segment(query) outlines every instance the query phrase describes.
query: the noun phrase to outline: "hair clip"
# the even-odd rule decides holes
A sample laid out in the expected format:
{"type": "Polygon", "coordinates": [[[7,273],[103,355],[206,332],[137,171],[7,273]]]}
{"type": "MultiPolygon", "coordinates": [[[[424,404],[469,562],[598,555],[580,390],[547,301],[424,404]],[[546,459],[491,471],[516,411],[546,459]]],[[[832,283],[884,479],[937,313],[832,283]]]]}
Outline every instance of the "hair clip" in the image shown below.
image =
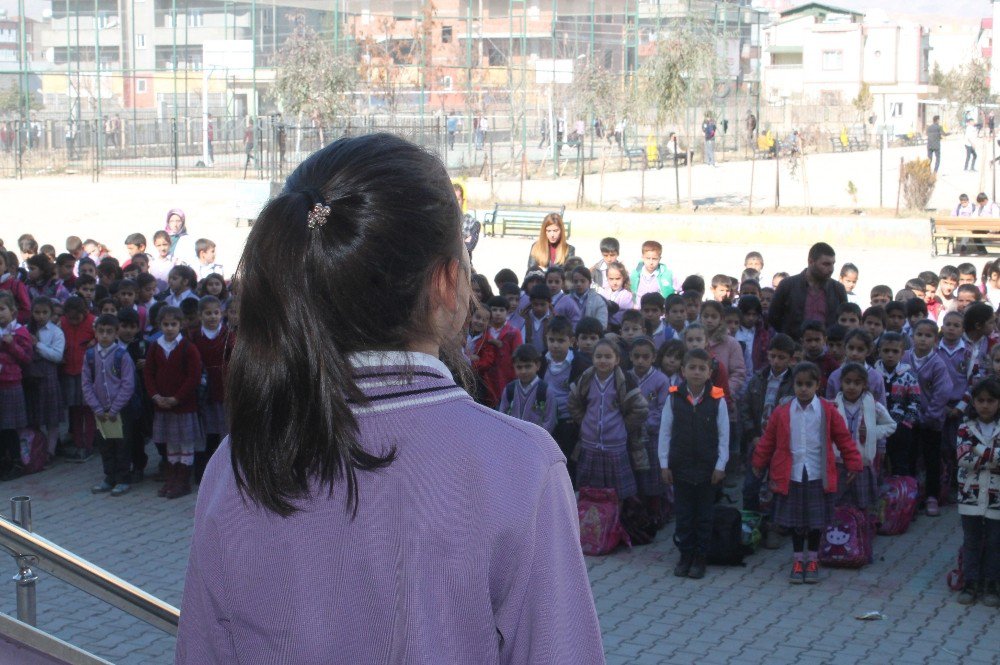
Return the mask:
{"type": "Polygon", "coordinates": [[[307,215],[307,225],[309,229],[314,230],[318,228],[323,227],[326,223],[331,210],[330,206],[324,203],[316,202],[307,215]]]}

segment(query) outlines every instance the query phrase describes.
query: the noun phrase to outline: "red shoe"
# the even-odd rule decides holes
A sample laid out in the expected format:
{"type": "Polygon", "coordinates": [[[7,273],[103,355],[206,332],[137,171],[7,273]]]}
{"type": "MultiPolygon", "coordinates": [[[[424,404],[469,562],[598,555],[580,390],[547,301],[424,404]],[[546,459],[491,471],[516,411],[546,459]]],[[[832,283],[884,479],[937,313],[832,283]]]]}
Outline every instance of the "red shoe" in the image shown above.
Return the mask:
{"type": "Polygon", "coordinates": [[[804,579],[805,573],[802,561],[796,560],[793,564],[792,572],[789,576],[789,582],[792,584],[800,584],[804,583],[804,579]]]}
{"type": "Polygon", "coordinates": [[[809,560],[806,565],[803,580],[807,584],[815,584],[819,582],[818,570],[819,568],[817,560],[809,560]]]}

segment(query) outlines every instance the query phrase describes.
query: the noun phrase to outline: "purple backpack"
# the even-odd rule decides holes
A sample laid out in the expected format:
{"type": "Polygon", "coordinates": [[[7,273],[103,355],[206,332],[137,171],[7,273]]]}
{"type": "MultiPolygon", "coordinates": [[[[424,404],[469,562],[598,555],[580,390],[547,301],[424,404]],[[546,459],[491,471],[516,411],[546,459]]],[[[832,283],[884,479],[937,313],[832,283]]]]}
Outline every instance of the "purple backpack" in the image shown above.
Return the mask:
{"type": "Polygon", "coordinates": [[[823,566],[851,568],[861,568],[872,560],[872,542],[874,534],[870,520],[864,512],[854,506],[838,506],[835,510],[831,522],[826,528],[820,548],[819,558],[823,566]]]}
{"type": "Polygon", "coordinates": [[[888,476],[880,488],[880,494],[878,510],[878,533],[884,535],[899,535],[906,532],[915,515],[918,496],[918,489],[916,480],[909,476],[888,476]]]}
{"type": "Polygon", "coordinates": [[[578,509],[580,524],[580,538],[583,554],[592,556],[608,554],[623,542],[631,548],[630,538],[620,522],[620,506],[616,491],[612,488],[600,488],[584,487],[579,490],[578,509]]]}

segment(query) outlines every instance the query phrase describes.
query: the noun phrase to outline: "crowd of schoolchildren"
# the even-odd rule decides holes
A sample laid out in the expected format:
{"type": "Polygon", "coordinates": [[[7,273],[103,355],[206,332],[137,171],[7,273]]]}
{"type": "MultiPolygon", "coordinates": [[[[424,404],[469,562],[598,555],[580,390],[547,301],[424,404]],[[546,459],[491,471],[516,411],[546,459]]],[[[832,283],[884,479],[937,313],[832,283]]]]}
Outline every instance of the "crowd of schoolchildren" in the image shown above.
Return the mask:
{"type": "MultiPolygon", "coordinates": [[[[743,507],[766,516],[765,546],[778,549],[783,535],[791,535],[793,554],[790,583],[818,583],[821,545],[840,506],[864,515],[862,529],[874,529],[888,491],[907,493],[915,511],[919,477],[921,509],[930,517],[939,516],[942,503],[957,502],[964,535],[961,602],[1000,606],[1000,340],[994,308],[1000,303],[1000,261],[988,263],[981,275],[968,263],[919,274],[895,294],[887,285],[872,288],[869,306],[859,305],[857,266],[844,264],[839,279],[845,299],[837,306],[833,324],[811,319],[813,296],[806,296],[794,330],[776,331],[769,311],[787,272],[765,281],[763,256],[748,253],[740,276],[715,275],[708,283],[698,274],[677,280],[662,262],[662,245],[645,241],[640,263],[624,264],[615,238],[600,241],[601,261],[589,267],[567,243],[561,218],[551,214],[533,248],[526,278],[502,269],[491,282],[481,274],[472,276],[477,303],[470,313],[465,352],[478,378],[477,400],[549,431],[565,454],[575,488],[613,488],[624,514],[640,507],[660,528],[672,513],[680,558],[675,575],[702,578],[712,535],[712,515],[722,484],[743,473],[743,507]]],[[[833,258],[833,249],[821,242],[816,248],[833,258]]],[[[871,561],[870,542],[863,563],[871,561]]]]}
{"type": "Polygon", "coordinates": [[[119,497],[147,476],[147,443],[152,440],[159,455],[154,479],[164,482],[157,495],[171,499],[191,493],[192,478],[198,483],[208,460],[228,431],[224,408],[224,369],[235,343],[236,318],[222,266],[215,262],[215,243],[188,235],[183,210],[170,210],[164,228],[153,235],[154,254],[147,253],[147,239],[137,232],[124,239],[129,258],[120,264],[101,243],[70,236],[62,253],[26,234],[17,239],[17,254],[0,244],[0,479],[7,480],[49,468],[59,458],[74,462],[88,461],[97,447],[103,466],[103,477],[90,491],[119,497]]]}
{"type": "MultiPolygon", "coordinates": [[[[680,556],[675,575],[703,578],[719,487],[743,473],[743,508],[766,515],[765,546],[779,548],[783,534],[792,536],[791,583],[818,583],[821,541],[841,505],[876,518],[888,478],[920,481],[924,513],[937,517],[942,503],[957,502],[964,535],[960,602],[1000,606],[1000,346],[995,308],[1000,302],[1000,261],[987,263],[980,274],[970,262],[919,274],[898,291],[876,285],[865,308],[858,303],[856,266],[844,263],[838,276],[847,300],[837,305],[833,325],[809,317],[816,309],[810,294],[796,313],[794,329],[775,330],[772,305],[788,272],[765,281],[763,256],[749,252],[740,275],[674,279],[657,241],[644,242],[638,264],[622,263],[616,238],[600,242],[601,261],[589,267],[568,246],[561,217],[553,214],[544,221],[523,280],[512,270],[471,278],[477,303],[470,313],[464,352],[477,377],[477,401],[548,430],[564,452],[576,488],[610,488],[626,508],[660,528],[672,517],[680,556]]],[[[85,462],[98,447],[104,475],[91,490],[119,497],[146,477],[148,441],[156,445],[161,497],[187,495],[226,432],[224,370],[235,343],[239,317],[212,242],[188,236],[183,211],[171,209],[149,255],[141,233],[125,238],[129,259],[120,265],[100,243],[70,236],[63,254],[25,234],[17,240],[17,254],[0,246],[0,478],[48,468],[57,457],[85,462]]]]}

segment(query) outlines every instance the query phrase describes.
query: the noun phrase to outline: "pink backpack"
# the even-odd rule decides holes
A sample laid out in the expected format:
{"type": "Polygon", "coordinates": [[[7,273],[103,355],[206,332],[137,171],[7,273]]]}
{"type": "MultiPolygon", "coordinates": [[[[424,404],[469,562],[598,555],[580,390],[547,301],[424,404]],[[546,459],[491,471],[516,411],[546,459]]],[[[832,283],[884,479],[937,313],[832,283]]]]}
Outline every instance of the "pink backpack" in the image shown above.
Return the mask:
{"type": "Polygon", "coordinates": [[[592,556],[608,554],[623,542],[631,549],[629,537],[620,521],[620,506],[616,491],[612,488],[600,488],[584,487],[579,489],[578,510],[580,525],[580,537],[583,554],[592,556]]]}
{"type": "Polygon", "coordinates": [[[858,508],[851,506],[838,506],[835,510],[831,523],[827,526],[820,548],[819,557],[823,566],[851,568],[861,568],[872,560],[872,542],[874,533],[867,515],[858,508]]]}
{"type": "Polygon", "coordinates": [[[20,455],[24,474],[36,473],[42,471],[47,460],[47,439],[38,429],[19,429],[18,434],[20,445],[20,455]]]}
{"type": "Polygon", "coordinates": [[[878,533],[884,535],[899,535],[906,532],[915,515],[917,505],[918,491],[917,482],[913,477],[905,476],[890,476],[885,479],[880,489],[880,494],[878,510],[878,533]]]}

